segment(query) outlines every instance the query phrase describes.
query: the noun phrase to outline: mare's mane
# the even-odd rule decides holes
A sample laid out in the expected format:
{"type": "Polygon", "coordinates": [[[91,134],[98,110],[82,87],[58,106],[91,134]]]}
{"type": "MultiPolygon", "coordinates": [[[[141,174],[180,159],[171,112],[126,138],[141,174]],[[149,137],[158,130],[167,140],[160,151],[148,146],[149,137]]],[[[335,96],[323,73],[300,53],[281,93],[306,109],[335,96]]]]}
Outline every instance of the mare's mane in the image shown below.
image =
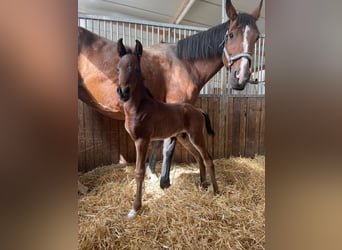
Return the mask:
{"type": "MultiPolygon", "coordinates": [[[[216,56],[222,55],[224,43],[222,42],[225,38],[225,35],[229,27],[229,19],[228,21],[213,27],[205,31],[200,32],[192,36],[182,39],[177,42],[177,56],[181,59],[204,59],[216,56]]],[[[242,28],[243,32],[246,25],[250,25],[251,27],[259,32],[254,18],[252,15],[245,13],[240,13],[237,18],[237,20],[233,28],[242,28]]]]}
{"type": "Polygon", "coordinates": [[[204,59],[219,55],[221,55],[223,51],[223,45],[222,41],[224,40],[225,34],[227,30],[229,25],[229,20],[227,22],[220,24],[209,29],[205,31],[200,32],[196,34],[180,40],[177,43],[177,56],[182,59],[204,59]]]}

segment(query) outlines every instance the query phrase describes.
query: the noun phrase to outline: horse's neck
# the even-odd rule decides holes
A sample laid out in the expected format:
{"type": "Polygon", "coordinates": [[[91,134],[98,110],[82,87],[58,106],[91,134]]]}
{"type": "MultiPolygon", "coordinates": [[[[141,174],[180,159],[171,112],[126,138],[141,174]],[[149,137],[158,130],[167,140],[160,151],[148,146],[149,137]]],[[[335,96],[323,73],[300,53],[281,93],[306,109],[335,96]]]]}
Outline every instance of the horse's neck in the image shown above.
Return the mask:
{"type": "Polygon", "coordinates": [[[193,60],[190,62],[188,62],[189,66],[191,69],[191,73],[193,77],[195,84],[197,84],[199,90],[201,90],[206,83],[221,69],[223,65],[222,58],[221,56],[216,56],[209,59],[201,59],[193,60]]]}

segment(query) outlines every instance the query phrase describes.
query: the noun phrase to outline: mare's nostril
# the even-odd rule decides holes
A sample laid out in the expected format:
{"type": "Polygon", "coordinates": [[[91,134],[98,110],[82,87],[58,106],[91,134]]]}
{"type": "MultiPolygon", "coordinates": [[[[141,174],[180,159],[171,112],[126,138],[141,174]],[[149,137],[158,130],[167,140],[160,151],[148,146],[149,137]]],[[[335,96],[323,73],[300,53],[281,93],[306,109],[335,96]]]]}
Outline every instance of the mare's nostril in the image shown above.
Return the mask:
{"type": "Polygon", "coordinates": [[[234,72],[234,77],[237,78],[238,78],[238,76],[240,72],[240,68],[234,72]]]}

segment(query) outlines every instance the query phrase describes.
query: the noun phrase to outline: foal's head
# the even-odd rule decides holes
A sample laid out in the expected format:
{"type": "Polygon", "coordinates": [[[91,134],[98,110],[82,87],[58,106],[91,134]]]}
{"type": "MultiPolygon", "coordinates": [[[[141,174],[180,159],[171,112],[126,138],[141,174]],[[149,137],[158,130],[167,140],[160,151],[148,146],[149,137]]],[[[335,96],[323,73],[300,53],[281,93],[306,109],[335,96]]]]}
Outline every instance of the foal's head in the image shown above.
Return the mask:
{"type": "Polygon", "coordinates": [[[132,53],[131,49],[126,49],[123,43],[122,38],[118,40],[117,48],[120,58],[117,68],[118,78],[119,80],[118,85],[117,92],[121,100],[125,102],[129,99],[131,94],[135,89],[137,84],[141,84],[142,78],[140,68],[140,60],[143,50],[142,44],[136,39],[136,45],[134,50],[132,53]]]}
{"type": "Polygon", "coordinates": [[[230,72],[230,80],[232,89],[243,90],[250,77],[250,70],[252,58],[254,51],[254,45],[259,37],[259,32],[256,23],[260,15],[263,0],[259,1],[261,2],[251,14],[244,13],[238,14],[237,13],[230,0],[226,0],[226,12],[230,22],[229,28],[226,33],[223,57],[223,62],[224,64],[230,72]]]}

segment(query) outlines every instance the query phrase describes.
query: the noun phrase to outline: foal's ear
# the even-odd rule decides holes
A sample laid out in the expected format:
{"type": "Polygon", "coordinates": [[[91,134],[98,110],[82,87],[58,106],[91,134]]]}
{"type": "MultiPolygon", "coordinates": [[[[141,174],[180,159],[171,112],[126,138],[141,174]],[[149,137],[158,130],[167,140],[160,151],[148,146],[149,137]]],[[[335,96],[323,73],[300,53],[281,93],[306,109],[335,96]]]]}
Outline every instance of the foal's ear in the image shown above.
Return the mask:
{"type": "Polygon", "coordinates": [[[117,49],[120,57],[121,57],[127,53],[125,46],[123,44],[123,38],[120,38],[117,43],[117,49]]]}
{"type": "Polygon", "coordinates": [[[259,16],[260,18],[261,7],[262,9],[263,0],[261,0],[260,3],[251,14],[255,19],[256,20],[258,20],[259,16]]]}
{"type": "Polygon", "coordinates": [[[227,0],[226,3],[226,13],[229,18],[229,20],[233,21],[234,20],[236,19],[238,15],[234,7],[231,2],[231,0],[227,0]]]}
{"type": "Polygon", "coordinates": [[[143,51],[143,47],[140,41],[138,40],[136,40],[136,44],[134,52],[140,61],[140,57],[142,56],[143,51]]]}

